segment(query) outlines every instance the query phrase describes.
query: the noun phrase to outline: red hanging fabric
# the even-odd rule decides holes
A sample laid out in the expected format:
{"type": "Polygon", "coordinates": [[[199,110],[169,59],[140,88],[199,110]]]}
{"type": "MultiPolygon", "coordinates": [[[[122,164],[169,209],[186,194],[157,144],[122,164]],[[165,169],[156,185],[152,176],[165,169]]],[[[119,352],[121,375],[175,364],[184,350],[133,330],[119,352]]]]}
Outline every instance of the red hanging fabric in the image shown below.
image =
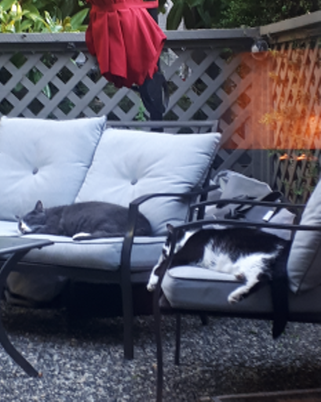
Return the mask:
{"type": "Polygon", "coordinates": [[[97,58],[102,75],[109,81],[113,82],[118,87],[126,86],[130,88],[133,84],[142,85],[146,78],[152,78],[158,68],[157,63],[161,53],[166,37],[166,36],[145,8],[156,8],[159,1],[127,0],[87,0],[91,5],[89,26],[86,32],[86,41],[89,52],[97,58]]]}

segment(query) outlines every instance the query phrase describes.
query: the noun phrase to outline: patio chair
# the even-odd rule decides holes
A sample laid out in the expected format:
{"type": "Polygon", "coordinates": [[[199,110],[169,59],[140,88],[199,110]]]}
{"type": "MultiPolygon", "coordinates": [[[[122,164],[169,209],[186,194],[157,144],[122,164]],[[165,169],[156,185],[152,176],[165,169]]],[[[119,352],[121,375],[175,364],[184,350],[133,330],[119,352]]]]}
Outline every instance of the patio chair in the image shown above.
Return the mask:
{"type": "MultiPolygon", "coordinates": [[[[175,364],[179,365],[180,341],[180,323],[182,314],[199,314],[275,320],[276,325],[280,325],[277,332],[281,333],[288,321],[321,322],[321,271],[320,267],[321,247],[321,182],[319,182],[308,201],[306,205],[296,205],[285,203],[279,203],[277,207],[288,208],[294,208],[302,214],[299,224],[282,224],[253,221],[239,221],[228,219],[210,220],[206,219],[192,222],[174,227],[170,242],[170,252],[166,264],[162,266],[162,271],[154,293],[154,310],[157,351],[157,402],[162,402],[163,370],[163,359],[161,329],[161,322],[162,314],[176,314],[176,333],[175,364]],[[197,271],[188,270],[183,273],[181,267],[176,266],[170,270],[176,242],[176,235],[180,229],[199,228],[216,223],[235,227],[266,228],[282,230],[291,230],[292,238],[287,249],[276,262],[285,269],[287,274],[282,285],[286,291],[277,299],[273,298],[269,285],[273,286],[273,282],[261,283],[259,289],[250,294],[239,303],[229,304],[227,300],[229,294],[241,284],[233,277],[223,280],[212,271],[203,269],[203,273],[197,277],[197,271]],[[283,306],[280,312],[276,308],[280,302],[283,306]],[[207,277],[204,271],[208,271],[207,277]]],[[[249,204],[249,201],[230,199],[207,201],[192,205],[191,210],[198,208],[221,203],[249,204]]],[[[251,201],[250,205],[257,205],[267,207],[274,205],[270,202],[265,202],[251,201]]]]}

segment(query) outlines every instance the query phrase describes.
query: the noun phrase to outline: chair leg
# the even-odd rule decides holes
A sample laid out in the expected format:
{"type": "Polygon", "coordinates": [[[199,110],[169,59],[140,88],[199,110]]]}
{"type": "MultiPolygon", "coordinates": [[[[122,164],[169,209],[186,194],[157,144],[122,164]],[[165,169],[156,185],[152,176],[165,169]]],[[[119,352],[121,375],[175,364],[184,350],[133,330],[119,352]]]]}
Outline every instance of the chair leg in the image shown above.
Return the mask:
{"type": "Polygon", "coordinates": [[[176,336],[175,355],[175,360],[174,358],[175,365],[179,365],[180,363],[180,353],[181,335],[181,315],[182,314],[178,313],[176,315],[176,336]]]}
{"type": "MultiPolygon", "coordinates": [[[[42,375],[17,351],[10,341],[5,331],[5,329],[2,323],[1,314],[0,315],[0,343],[8,354],[28,375],[32,377],[37,377],[42,375]]],[[[6,281],[8,275],[12,269],[21,259],[29,250],[25,250],[27,251],[17,252],[10,257],[0,270],[0,295],[2,294],[6,281]]]]}
{"type": "Polygon", "coordinates": [[[159,303],[159,298],[160,292],[157,287],[154,292],[153,304],[153,308],[155,325],[156,347],[157,351],[157,374],[156,397],[156,402],[162,402],[163,377],[163,354],[162,350],[161,327],[161,313],[159,303]]]}
{"type": "Polygon", "coordinates": [[[123,315],[124,337],[124,359],[130,360],[134,358],[133,323],[134,320],[133,315],[133,303],[132,290],[132,286],[129,282],[127,285],[121,284],[122,299],[123,315]]]}
{"type": "Polygon", "coordinates": [[[206,326],[204,325],[208,325],[209,320],[208,319],[208,315],[205,313],[200,313],[200,317],[202,324],[202,325],[206,326]]]}

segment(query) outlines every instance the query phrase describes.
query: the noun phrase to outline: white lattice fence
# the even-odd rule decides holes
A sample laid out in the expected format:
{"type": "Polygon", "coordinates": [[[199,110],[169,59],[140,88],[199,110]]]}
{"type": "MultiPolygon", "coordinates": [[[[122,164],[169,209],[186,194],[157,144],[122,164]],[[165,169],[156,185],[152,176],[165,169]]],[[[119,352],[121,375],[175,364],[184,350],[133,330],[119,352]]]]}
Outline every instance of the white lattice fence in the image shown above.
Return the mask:
{"type": "Polygon", "coordinates": [[[321,50],[319,36],[280,44],[274,47],[275,54],[273,58],[272,69],[272,80],[273,110],[271,114],[273,127],[273,149],[278,150],[273,156],[274,173],[273,178],[274,185],[281,190],[294,202],[305,202],[315,185],[319,177],[319,171],[321,136],[321,92],[320,88],[321,82],[321,50]]]}
{"type": "MultiPolygon", "coordinates": [[[[217,159],[217,169],[228,168],[254,176],[257,171],[253,165],[252,153],[248,151],[253,144],[251,129],[251,110],[255,100],[251,91],[253,62],[253,58],[247,53],[253,41],[252,37],[257,35],[257,30],[230,30],[222,33],[214,31],[168,33],[168,38],[161,59],[161,67],[170,88],[170,102],[163,119],[180,121],[193,120],[210,120],[219,119],[224,138],[224,145],[217,159]]],[[[0,35],[0,113],[5,115],[59,119],[67,119],[88,116],[107,115],[109,120],[131,121],[141,116],[142,106],[139,96],[133,90],[125,88],[118,89],[101,77],[95,58],[88,54],[85,44],[83,34],[29,35],[0,35]]],[[[148,115],[145,111],[144,116],[148,119],[148,115]]]]}

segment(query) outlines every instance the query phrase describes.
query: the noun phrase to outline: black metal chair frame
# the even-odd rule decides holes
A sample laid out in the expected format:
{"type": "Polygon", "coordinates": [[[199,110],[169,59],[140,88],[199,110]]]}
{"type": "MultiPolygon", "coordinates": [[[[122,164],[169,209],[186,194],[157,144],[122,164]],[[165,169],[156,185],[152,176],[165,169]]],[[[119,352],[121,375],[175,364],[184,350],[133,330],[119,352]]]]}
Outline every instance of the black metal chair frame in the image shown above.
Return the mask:
{"type": "MultiPolygon", "coordinates": [[[[176,343],[174,361],[175,365],[179,365],[180,359],[180,344],[181,330],[180,326],[182,314],[195,314],[200,315],[203,324],[207,324],[207,315],[226,316],[265,319],[273,319],[273,313],[269,314],[239,313],[228,312],[224,313],[215,311],[183,309],[172,308],[162,292],[161,284],[165,274],[171,264],[173,257],[175,248],[177,232],[181,229],[187,229],[200,227],[213,224],[220,224],[233,227],[262,228],[286,229],[292,231],[292,237],[297,230],[308,231],[321,231],[321,226],[316,226],[293,224],[277,224],[265,222],[251,222],[223,219],[214,220],[210,219],[199,219],[201,220],[191,221],[185,224],[174,227],[170,244],[170,251],[167,263],[159,274],[159,280],[154,291],[153,300],[153,306],[155,325],[155,331],[157,351],[157,381],[156,402],[162,402],[163,376],[163,352],[162,347],[161,324],[162,314],[172,314],[176,315],[176,332],[175,341],[176,343]]],[[[306,205],[298,204],[264,202],[247,200],[225,199],[220,200],[204,201],[191,205],[190,217],[193,217],[195,209],[203,209],[207,206],[217,204],[217,205],[225,203],[243,205],[256,205],[273,207],[277,206],[301,211],[306,205]]],[[[296,314],[289,314],[288,321],[317,322],[321,322],[321,317],[311,316],[296,314]]]]}
{"type": "MultiPolygon", "coordinates": [[[[169,193],[163,193],[149,194],[138,198],[130,203],[129,208],[128,225],[122,248],[120,266],[117,271],[105,271],[97,269],[73,267],[69,266],[58,266],[34,264],[29,262],[11,263],[1,267],[1,260],[0,263],[0,292],[5,287],[7,276],[11,271],[30,272],[43,272],[44,268],[50,274],[65,276],[71,280],[75,279],[86,281],[90,281],[94,278],[102,283],[109,283],[120,284],[121,292],[123,315],[124,341],[124,355],[125,359],[133,359],[134,355],[133,324],[134,317],[133,306],[133,295],[132,286],[136,283],[147,283],[149,275],[147,271],[131,273],[131,254],[133,243],[137,216],[140,205],[152,198],[161,197],[173,197],[184,198],[192,203],[198,193],[196,190],[185,194],[169,193]]],[[[128,128],[136,127],[140,128],[153,127],[183,127],[187,128],[196,127],[200,129],[206,127],[217,133],[218,128],[218,121],[196,121],[182,122],[176,121],[172,122],[164,121],[149,121],[147,122],[110,122],[110,126],[128,128]]],[[[34,375],[39,372],[30,367],[28,362],[21,364],[20,362],[25,359],[22,357],[14,360],[25,370],[28,375],[34,375]]],[[[205,181],[204,186],[208,184],[210,177],[210,170],[205,181]]],[[[14,354],[19,356],[19,352],[15,350],[14,354]]],[[[15,348],[10,343],[9,348],[15,348]]],[[[0,326],[1,324],[1,317],[0,315],[0,326]]]]}
{"type": "MultiPolygon", "coordinates": [[[[44,246],[52,245],[53,243],[48,240],[32,240],[24,242],[20,242],[15,245],[10,246],[7,248],[1,250],[7,254],[5,256],[6,260],[4,264],[0,269],[0,294],[1,296],[5,285],[7,276],[16,266],[23,257],[32,249],[37,248],[41,248],[44,246]]],[[[30,376],[35,377],[41,375],[33,367],[16,349],[12,344],[6,333],[5,329],[2,322],[1,315],[0,316],[0,343],[11,358],[30,376]]]]}

